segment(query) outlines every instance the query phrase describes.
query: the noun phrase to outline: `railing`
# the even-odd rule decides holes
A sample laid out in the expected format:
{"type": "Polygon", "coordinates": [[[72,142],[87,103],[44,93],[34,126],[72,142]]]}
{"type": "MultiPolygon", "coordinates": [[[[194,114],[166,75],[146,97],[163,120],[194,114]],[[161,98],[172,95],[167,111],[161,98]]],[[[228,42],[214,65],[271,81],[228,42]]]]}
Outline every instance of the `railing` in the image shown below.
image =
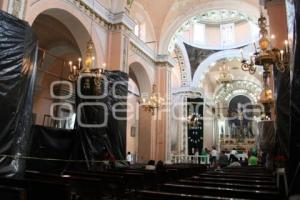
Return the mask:
{"type": "Polygon", "coordinates": [[[171,159],[172,159],[172,163],[176,164],[183,163],[200,164],[210,164],[210,159],[209,155],[198,155],[200,156],[192,155],[173,155],[171,159]]]}

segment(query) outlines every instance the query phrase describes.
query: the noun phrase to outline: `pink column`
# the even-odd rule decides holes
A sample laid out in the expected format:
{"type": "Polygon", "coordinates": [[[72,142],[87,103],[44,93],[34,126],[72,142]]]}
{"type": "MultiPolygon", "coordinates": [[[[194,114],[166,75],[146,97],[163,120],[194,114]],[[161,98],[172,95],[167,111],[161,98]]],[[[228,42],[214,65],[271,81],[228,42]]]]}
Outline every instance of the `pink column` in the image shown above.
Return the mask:
{"type": "Polygon", "coordinates": [[[269,17],[270,33],[275,35],[275,39],[272,40],[272,46],[278,48],[283,49],[284,47],[284,41],[288,39],[287,19],[285,3],[285,1],[281,0],[275,0],[266,3],[266,7],[269,17]]]}
{"type": "Polygon", "coordinates": [[[108,48],[107,69],[112,70],[118,70],[126,72],[128,72],[128,62],[127,64],[128,57],[128,53],[129,39],[125,36],[124,31],[124,25],[114,25],[114,29],[109,33],[108,40],[108,48]]]}

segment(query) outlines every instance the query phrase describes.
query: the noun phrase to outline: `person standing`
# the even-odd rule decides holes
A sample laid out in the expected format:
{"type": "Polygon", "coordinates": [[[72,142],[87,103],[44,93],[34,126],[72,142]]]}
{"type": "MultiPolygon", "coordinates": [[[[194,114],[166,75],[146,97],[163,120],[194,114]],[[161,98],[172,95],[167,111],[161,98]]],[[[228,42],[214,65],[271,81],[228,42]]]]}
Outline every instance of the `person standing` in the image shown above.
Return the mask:
{"type": "Polygon", "coordinates": [[[128,163],[129,162],[131,164],[132,164],[133,160],[131,153],[132,152],[128,152],[126,159],[128,163]]]}
{"type": "Polygon", "coordinates": [[[199,162],[199,150],[196,148],[194,155],[195,156],[194,158],[195,160],[193,161],[197,164],[199,164],[200,160],[199,162]]]}
{"type": "Polygon", "coordinates": [[[237,152],[235,148],[233,148],[230,153],[229,163],[232,163],[233,161],[234,156],[236,159],[236,156],[237,152]]]}
{"type": "Polygon", "coordinates": [[[218,153],[215,147],[213,145],[212,150],[210,156],[211,154],[211,166],[214,167],[216,166],[216,164],[218,153]]]}
{"type": "Polygon", "coordinates": [[[200,164],[206,163],[204,164],[209,164],[209,154],[207,148],[203,149],[202,148],[201,155],[200,164]]]}

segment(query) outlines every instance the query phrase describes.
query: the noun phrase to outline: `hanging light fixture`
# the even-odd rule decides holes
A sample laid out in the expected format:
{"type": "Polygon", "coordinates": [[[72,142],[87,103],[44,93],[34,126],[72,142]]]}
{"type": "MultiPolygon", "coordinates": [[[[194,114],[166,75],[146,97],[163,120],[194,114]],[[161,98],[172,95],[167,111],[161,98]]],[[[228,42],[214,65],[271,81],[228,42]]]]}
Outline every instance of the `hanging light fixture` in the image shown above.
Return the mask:
{"type": "Polygon", "coordinates": [[[219,84],[223,84],[226,89],[227,87],[227,86],[233,82],[233,78],[234,78],[232,74],[229,71],[229,66],[226,66],[225,61],[224,59],[223,64],[223,65],[220,69],[220,74],[217,80],[218,85],[219,84]]]}
{"type": "MultiPolygon", "coordinates": [[[[241,68],[245,71],[249,71],[250,74],[254,74],[256,71],[256,65],[259,66],[263,66],[264,70],[268,69],[272,66],[276,67],[278,71],[283,72],[289,67],[290,52],[289,51],[289,45],[287,40],[284,41],[285,48],[283,49],[273,48],[271,42],[270,42],[267,27],[267,23],[266,19],[261,12],[261,16],[258,20],[258,24],[260,31],[259,49],[257,48],[255,43],[254,42],[254,47],[255,53],[251,55],[249,61],[244,58],[242,49],[241,48],[242,62],[241,68]]],[[[270,38],[273,39],[276,37],[273,34],[270,38]]]]}
{"type": "Polygon", "coordinates": [[[156,110],[160,109],[163,105],[165,101],[165,99],[159,96],[161,95],[157,92],[157,86],[154,84],[153,83],[151,96],[146,99],[147,98],[142,98],[142,106],[144,109],[146,111],[151,112],[154,116],[155,110],[156,110]]]}
{"type": "MultiPolygon", "coordinates": [[[[241,66],[242,70],[247,71],[251,74],[254,74],[256,71],[256,66],[263,66],[263,89],[260,96],[260,101],[264,106],[265,110],[265,114],[269,117],[271,117],[271,108],[274,102],[273,92],[270,86],[270,80],[272,67],[276,67],[277,71],[284,72],[289,66],[290,53],[289,50],[289,45],[287,40],[284,41],[284,49],[273,48],[269,38],[268,30],[267,29],[267,21],[261,12],[261,16],[258,20],[258,25],[260,30],[259,49],[254,42],[254,47],[255,53],[250,56],[250,60],[246,60],[243,55],[243,51],[241,49],[242,60],[242,64],[241,66]]],[[[273,34],[270,38],[273,39],[276,37],[273,34]]]]}
{"type": "MultiPolygon", "coordinates": [[[[100,87],[101,81],[101,74],[103,74],[104,70],[106,64],[103,64],[102,69],[101,67],[97,67],[95,66],[94,45],[92,41],[92,39],[90,39],[87,43],[84,60],[82,58],[78,58],[78,62],[69,61],[70,72],[69,73],[68,79],[73,82],[77,80],[80,75],[85,74],[90,74],[90,76],[94,77],[94,82],[96,86],[96,87],[100,87]]],[[[93,30],[93,25],[94,15],[92,15],[91,24],[90,35],[92,38],[93,30]]],[[[85,83],[86,86],[89,87],[89,83],[85,83]]],[[[94,0],[93,1],[93,11],[94,9],[94,0]]]]}

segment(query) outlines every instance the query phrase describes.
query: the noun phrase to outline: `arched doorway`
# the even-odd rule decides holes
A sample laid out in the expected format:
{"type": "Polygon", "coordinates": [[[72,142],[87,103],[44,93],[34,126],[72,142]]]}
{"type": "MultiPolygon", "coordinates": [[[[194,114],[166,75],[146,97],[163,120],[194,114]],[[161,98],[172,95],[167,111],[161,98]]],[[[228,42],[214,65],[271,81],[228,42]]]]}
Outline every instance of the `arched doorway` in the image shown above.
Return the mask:
{"type": "Polygon", "coordinates": [[[148,74],[145,68],[140,62],[134,62],[129,65],[129,77],[130,79],[129,84],[128,107],[128,115],[127,128],[127,151],[134,155],[135,161],[140,162],[144,162],[152,158],[153,160],[152,154],[154,142],[153,141],[152,125],[151,120],[152,116],[151,113],[144,111],[140,106],[140,99],[142,95],[151,91],[151,82],[148,74]]]}
{"type": "Polygon", "coordinates": [[[60,9],[49,9],[38,15],[32,25],[33,30],[37,36],[39,43],[39,55],[36,86],[34,94],[34,103],[33,107],[34,119],[34,124],[60,128],[67,128],[72,129],[75,121],[75,113],[74,111],[75,97],[72,83],[68,79],[70,68],[68,64],[69,60],[75,61],[84,56],[85,50],[84,44],[90,39],[89,33],[79,20],[68,12],[60,9]],[[73,25],[76,29],[81,31],[81,37],[74,33],[74,29],[69,28],[73,25]],[[70,96],[62,99],[53,96],[70,96]],[[60,103],[56,107],[54,103],[60,103]],[[59,120],[54,117],[62,118],[59,120]],[[65,103],[67,105],[61,105],[65,103]]]}

